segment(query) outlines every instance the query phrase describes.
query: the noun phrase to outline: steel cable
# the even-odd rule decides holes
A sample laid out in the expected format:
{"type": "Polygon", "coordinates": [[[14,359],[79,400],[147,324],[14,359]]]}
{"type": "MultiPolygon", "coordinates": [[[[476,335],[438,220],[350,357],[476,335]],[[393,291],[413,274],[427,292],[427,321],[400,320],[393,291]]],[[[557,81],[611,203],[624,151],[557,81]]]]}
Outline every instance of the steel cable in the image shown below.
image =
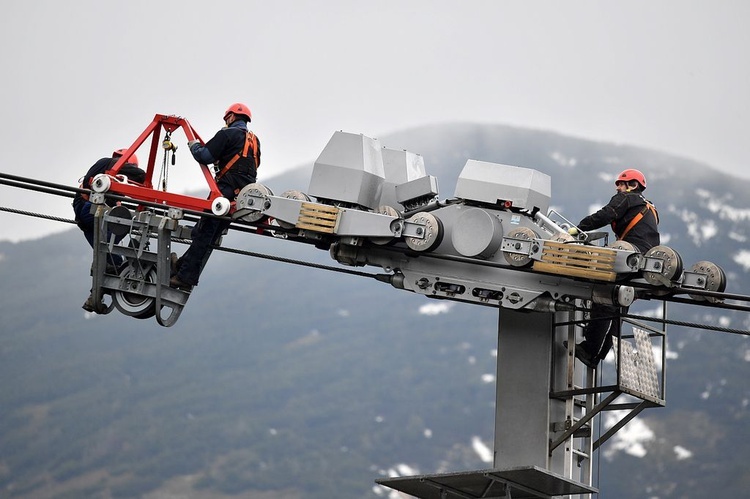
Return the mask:
{"type": "MultiPolygon", "coordinates": [[[[629,314],[619,314],[600,317],[601,320],[615,320],[623,318],[628,319],[638,320],[646,322],[654,322],[662,324],[696,328],[721,332],[750,336],[750,331],[719,326],[713,326],[691,322],[674,320],[658,317],[629,314]]],[[[589,323],[590,319],[581,319],[568,321],[556,322],[554,326],[576,325],[589,323]]],[[[573,307],[574,311],[589,312],[591,309],[584,307],[573,307]]]]}
{"type": "Polygon", "coordinates": [[[366,272],[357,271],[336,267],[282,257],[260,253],[237,249],[217,246],[213,246],[213,249],[221,251],[259,258],[297,265],[325,270],[363,277],[368,277],[377,279],[379,275],[366,272]]]}
{"type": "MultiPolygon", "coordinates": [[[[89,190],[77,188],[29,178],[7,174],[0,172],[0,184],[66,197],[74,197],[75,193],[89,193],[89,190]]],[[[346,274],[383,280],[384,275],[358,271],[254,252],[232,248],[213,246],[216,250],[264,259],[336,272],[346,274]]],[[[750,335],[750,331],[696,323],[628,314],[621,315],[621,317],[686,327],[690,327],[721,332],[744,335],[750,335]]],[[[722,303],[700,302],[695,302],[677,297],[665,296],[658,298],[665,301],[671,301],[708,306],[733,310],[750,311],[750,307],[722,303]]],[[[64,223],[77,224],[74,220],[0,206],[1,211],[55,221],[64,223]]],[[[687,289],[681,289],[679,291],[715,297],[722,296],[741,301],[749,301],[748,296],[687,289]]],[[[128,197],[107,195],[113,199],[135,204],[139,204],[164,209],[163,204],[135,201],[128,197]]],[[[251,227],[284,231],[280,227],[261,225],[242,224],[251,227]]],[[[226,219],[209,213],[196,212],[185,210],[188,214],[198,216],[207,216],[226,219]]],[[[462,261],[466,259],[446,255],[445,259],[462,261]]],[[[253,228],[243,227],[229,227],[251,232],[253,228]]],[[[172,238],[174,241],[189,244],[188,240],[172,238]]],[[[494,262],[475,262],[481,264],[494,266],[494,262]]],[[[438,255],[425,255],[431,257],[438,258],[438,255]]],[[[650,286],[638,286],[647,289],[650,286]]]]}
{"type": "Polygon", "coordinates": [[[750,336],[750,331],[711,325],[694,323],[685,321],[672,320],[663,318],[659,318],[629,314],[624,314],[620,317],[630,319],[661,323],[671,325],[686,327],[690,327],[721,332],[750,336]]]}
{"type": "Polygon", "coordinates": [[[65,223],[76,224],[76,221],[72,219],[68,219],[54,216],[31,212],[5,207],[0,206],[0,211],[34,217],[44,219],[65,223]]]}

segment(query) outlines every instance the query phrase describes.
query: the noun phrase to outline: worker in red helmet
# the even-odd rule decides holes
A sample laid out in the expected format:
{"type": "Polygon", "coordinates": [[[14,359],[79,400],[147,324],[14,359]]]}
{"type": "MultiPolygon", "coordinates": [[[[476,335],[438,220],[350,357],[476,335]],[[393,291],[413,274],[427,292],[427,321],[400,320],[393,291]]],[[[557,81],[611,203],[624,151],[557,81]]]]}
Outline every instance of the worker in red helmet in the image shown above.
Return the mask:
{"type": "MultiPolygon", "coordinates": [[[[642,195],[647,185],[645,175],[637,169],[626,169],[617,175],[615,182],[616,193],[604,207],[580,221],[577,228],[573,228],[569,231],[574,235],[578,230],[589,231],[610,225],[618,240],[622,240],[632,244],[643,253],[660,244],[660,236],[658,230],[658,214],[653,204],[642,195]]],[[[583,331],[584,341],[576,345],[576,357],[589,367],[594,368],[605,358],[612,345],[611,333],[614,326],[619,328],[620,321],[611,320],[622,312],[617,307],[597,304],[592,304],[590,311],[590,319],[583,331]]]]}
{"type": "Polygon", "coordinates": [[[578,229],[585,231],[595,230],[610,224],[618,240],[624,240],[634,245],[644,253],[661,242],[658,230],[658,215],[653,204],[644,197],[642,193],[646,188],[646,179],[641,171],[634,169],[627,169],[619,173],[615,181],[616,194],[610,199],[609,203],[596,212],[582,219],[578,225],[578,229]]]}
{"type": "MultiPolygon", "coordinates": [[[[91,204],[89,200],[89,194],[86,192],[77,192],[72,203],[77,224],[84,234],[89,244],[93,247],[93,229],[94,217],[91,211],[91,204]]],[[[111,157],[105,157],[98,160],[86,173],[80,180],[79,188],[82,189],[90,190],[93,178],[97,175],[111,170],[120,158],[127,150],[125,149],[118,149],[113,152],[111,157]]],[[[120,168],[119,173],[128,177],[128,180],[139,183],[143,183],[146,176],[146,172],[138,167],[138,160],[137,155],[133,154],[128,158],[128,162],[120,168]]]]}
{"type": "MultiPolygon", "coordinates": [[[[189,141],[188,146],[195,160],[202,164],[214,164],[216,183],[223,196],[230,201],[234,200],[242,188],[256,181],[257,170],[260,165],[260,142],[256,135],[246,127],[251,120],[252,114],[248,106],[242,103],[234,103],[228,107],[223,116],[225,127],[220,130],[204,145],[196,140],[189,141]]],[[[172,273],[170,286],[188,291],[198,284],[199,277],[211,252],[212,245],[217,243],[222,234],[228,227],[230,222],[206,216],[193,228],[191,245],[182,257],[177,259],[176,255],[172,253],[172,273]]]]}
{"type": "MultiPolygon", "coordinates": [[[[127,158],[127,164],[131,164],[136,166],[140,165],[136,154],[134,153],[127,158]]],[[[118,159],[126,153],[128,149],[121,148],[116,150],[112,153],[112,157],[118,159]]]]}
{"type": "MultiPolygon", "coordinates": [[[[87,241],[92,248],[94,247],[94,215],[92,211],[92,204],[89,200],[89,193],[84,191],[78,191],[75,196],[72,204],[77,225],[82,230],[87,241]]],[[[86,173],[80,180],[79,189],[90,190],[93,178],[97,175],[111,170],[120,158],[127,153],[127,149],[118,149],[113,152],[111,157],[105,157],[98,160],[86,173]]],[[[127,162],[119,170],[119,174],[127,176],[129,181],[140,183],[145,182],[146,172],[138,167],[138,158],[134,153],[129,156],[127,162]]],[[[123,261],[121,256],[110,254],[106,266],[106,273],[116,274],[123,261]]],[[[93,295],[90,295],[83,306],[84,310],[94,313],[97,309],[93,300],[93,295]]],[[[125,235],[116,235],[114,240],[117,245],[125,235]]]]}
{"type": "Polygon", "coordinates": [[[234,114],[238,116],[243,116],[249,124],[250,121],[251,123],[252,115],[251,111],[249,107],[241,103],[234,103],[225,111],[224,116],[225,121],[230,113],[234,114]]]}

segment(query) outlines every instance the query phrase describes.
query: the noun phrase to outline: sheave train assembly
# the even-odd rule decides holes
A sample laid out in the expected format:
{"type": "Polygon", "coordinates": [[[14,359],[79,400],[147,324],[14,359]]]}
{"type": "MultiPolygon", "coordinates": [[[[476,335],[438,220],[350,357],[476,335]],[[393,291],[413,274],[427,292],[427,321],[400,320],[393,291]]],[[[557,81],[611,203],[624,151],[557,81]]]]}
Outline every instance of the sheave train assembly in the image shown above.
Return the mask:
{"type": "MultiPolygon", "coordinates": [[[[93,271],[93,292],[97,298],[111,297],[111,302],[99,311],[106,314],[114,308],[127,315],[141,319],[153,317],[164,327],[175,324],[191,292],[169,288],[171,241],[190,239],[190,228],[184,220],[185,213],[211,212],[204,216],[225,216],[259,227],[259,233],[308,243],[330,251],[331,257],[343,265],[380,267],[386,272],[377,278],[399,288],[433,297],[520,310],[550,311],[571,309],[578,300],[592,300],[597,303],[627,306],[636,298],[694,291],[724,292],[727,277],[719,266],[704,260],[684,269],[680,254],[666,246],[656,246],[644,254],[623,240],[607,245],[606,233],[583,233],[575,238],[567,233],[571,223],[550,208],[551,177],[534,169],[468,160],[459,175],[453,197],[441,202],[436,178],[426,174],[422,157],[412,152],[382,148],[376,138],[336,131],[314,164],[308,192],[288,191],[276,196],[260,182],[246,186],[232,204],[222,197],[207,165],[200,165],[210,191],[207,199],[159,191],[153,183],[160,143],[168,144],[174,131],[181,128],[189,140],[200,139],[189,123],[182,117],[158,115],[109,172],[94,178],[91,198],[97,219],[93,271]],[[145,183],[136,184],[117,172],[150,135],[152,139],[145,183]],[[117,274],[106,273],[107,253],[121,254],[127,263],[117,274]],[[110,210],[106,198],[122,196],[138,204],[134,211],[120,205],[110,210]],[[114,245],[106,234],[130,234],[128,245],[114,245]]],[[[694,300],[721,300],[710,294],[688,293],[694,300]]]]}

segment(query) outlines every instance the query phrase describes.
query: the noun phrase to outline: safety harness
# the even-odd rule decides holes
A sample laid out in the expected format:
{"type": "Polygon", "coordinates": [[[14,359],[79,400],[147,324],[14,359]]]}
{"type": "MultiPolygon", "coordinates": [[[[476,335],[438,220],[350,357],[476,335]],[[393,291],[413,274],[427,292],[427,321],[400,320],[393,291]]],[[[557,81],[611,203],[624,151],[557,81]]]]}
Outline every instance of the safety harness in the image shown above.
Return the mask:
{"type": "Polygon", "coordinates": [[[259,166],[258,153],[257,138],[252,131],[247,131],[246,136],[245,144],[242,150],[234,155],[216,176],[216,179],[222,178],[240,158],[247,158],[251,149],[255,165],[256,171],[259,166]]]}
{"type": "MultiPolygon", "coordinates": [[[[645,207],[637,214],[633,218],[626,227],[622,234],[617,238],[622,241],[626,236],[643,218],[646,213],[650,211],[653,214],[657,224],[659,223],[659,217],[654,205],[642,196],[641,197],[645,203],[645,207]]],[[[614,221],[612,225],[614,231],[614,221]]]]}

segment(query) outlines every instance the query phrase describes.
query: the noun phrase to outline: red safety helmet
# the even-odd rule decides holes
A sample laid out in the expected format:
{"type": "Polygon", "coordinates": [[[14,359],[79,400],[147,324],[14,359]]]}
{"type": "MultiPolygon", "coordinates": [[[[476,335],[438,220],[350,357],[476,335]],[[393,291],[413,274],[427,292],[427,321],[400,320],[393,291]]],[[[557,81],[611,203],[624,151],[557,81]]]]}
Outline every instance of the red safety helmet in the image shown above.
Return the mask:
{"type": "Polygon", "coordinates": [[[246,117],[248,121],[251,121],[252,115],[250,108],[246,105],[241,103],[234,103],[228,108],[224,114],[224,118],[226,121],[226,118],[229,113],[233,113],[237,115],[241,115],[246,117]]]}
{"type": "MultiPolygon", "coordinates": [[[[127,149],[123,148],[115,150],[112,154],[112,158],[117,157],[124,155],[125,152],[127,152],[127,149]]],[[[128,160],[127,162],[134,165],[138,166],[139,164],[138,158],[137,158],[136,154],[132,154],[128,160]]]]}
{"type": "Polygon", "coordinates": [[[615,180],[615,184],[622,181],[627,182],[634,180],[638,182],[641,186],[644,191],[646,188],[646,179],[643,173],[636,169],[626,169],[619,174],[615,180]]]}

